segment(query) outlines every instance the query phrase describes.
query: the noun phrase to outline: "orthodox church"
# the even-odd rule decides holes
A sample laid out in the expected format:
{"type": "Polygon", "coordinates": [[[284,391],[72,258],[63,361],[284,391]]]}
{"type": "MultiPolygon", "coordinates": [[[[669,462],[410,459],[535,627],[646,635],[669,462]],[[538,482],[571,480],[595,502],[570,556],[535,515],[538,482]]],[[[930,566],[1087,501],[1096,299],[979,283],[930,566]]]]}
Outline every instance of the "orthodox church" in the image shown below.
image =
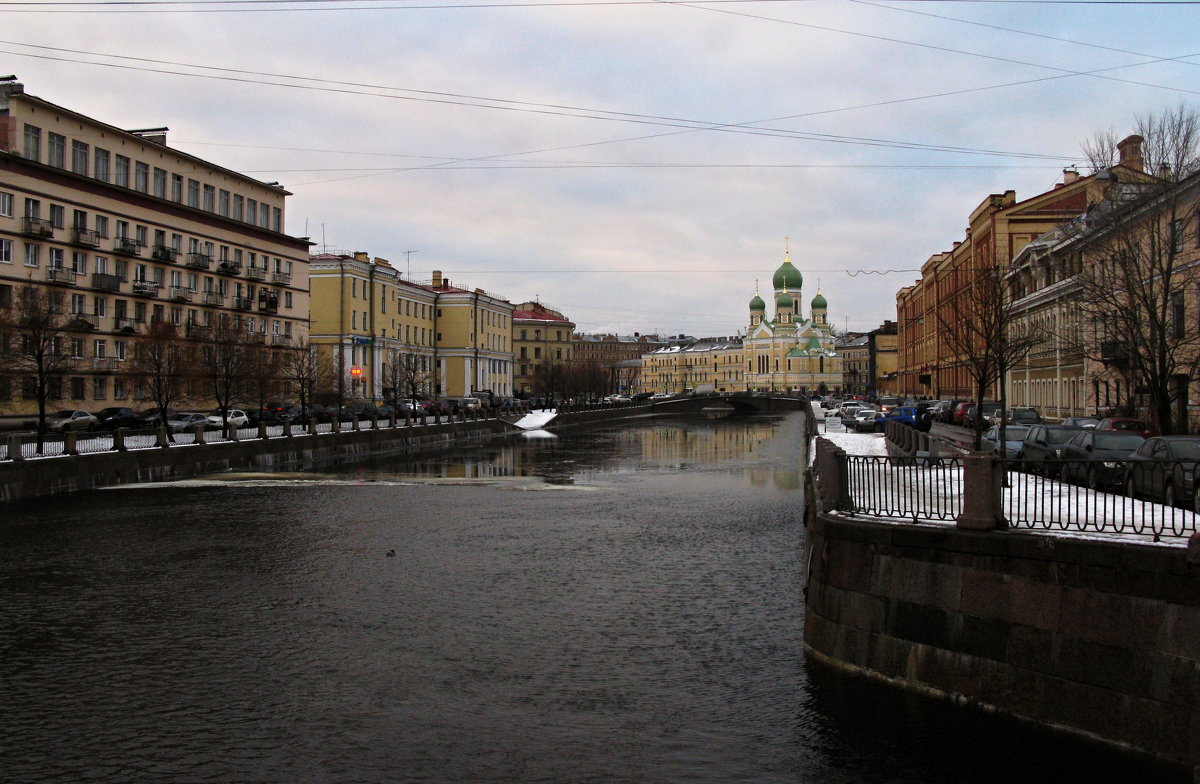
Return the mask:
{"type": "Polygon", "coordinates": [[[805,319],[801,306],[803,278],[800,272],[790,261],[790,254],[785,253],[785,261],[773,274],[774,318],[768,318],[766,303],[757,291],[749,303],[750,321],[744,344],[747,388],[753,391],[791,391],[823,394],[842,387],[842,358],[837,354],[827,315],[828,303],[819,290],[810,303],[809,318],[805,319]]]}

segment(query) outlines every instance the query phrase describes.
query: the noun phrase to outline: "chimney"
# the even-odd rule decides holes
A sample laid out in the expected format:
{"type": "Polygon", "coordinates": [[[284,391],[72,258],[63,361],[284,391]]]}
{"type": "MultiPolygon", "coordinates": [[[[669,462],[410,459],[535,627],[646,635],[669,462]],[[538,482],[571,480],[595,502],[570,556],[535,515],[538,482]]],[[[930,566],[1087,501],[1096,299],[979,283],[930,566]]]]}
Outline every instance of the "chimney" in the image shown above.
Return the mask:
{"type": "Polygon", "coordinates": [[[1170,180],[1172,171],[1170,165],[1163,161],[1159,166],[1157,173],[1158,178],[1165,180],[1170,180]]]}
{"type": "Polygon", "coordinates": [[[434,270],[432,274],[433,275],[432,282],[432,288],[441,288],[443,284],[442,271],[440,270],[434,270]]]}
{"type": "Polygon", "coordinates": [[[1118,143],[1119,158],[1118,165],[1140,172],[1144,171],[1144,162],[1142,150],[1143,137],[1135,134],[1127,137],[1118,143]]]}
{"type": "Polygon", "coordinates": [[[160,128],[138,129],[127,131],[130,133],[151,142],[164,146],[166,146],[166,138],[169,128],[165,127],[160,128]]]}
{"type": "Polygon", "coordinates": [[[370,259],[368,252],[355,251],[353,255],[354,260],[360,262],[367,263],[370,259]]]}
{"type": "Polygon", "coordinates": [[[1074,169],[1064,169],[1063,174],[1063,185],[1069,185],[1075,182],[1079,179],[1078,171],[1074,169]]]}

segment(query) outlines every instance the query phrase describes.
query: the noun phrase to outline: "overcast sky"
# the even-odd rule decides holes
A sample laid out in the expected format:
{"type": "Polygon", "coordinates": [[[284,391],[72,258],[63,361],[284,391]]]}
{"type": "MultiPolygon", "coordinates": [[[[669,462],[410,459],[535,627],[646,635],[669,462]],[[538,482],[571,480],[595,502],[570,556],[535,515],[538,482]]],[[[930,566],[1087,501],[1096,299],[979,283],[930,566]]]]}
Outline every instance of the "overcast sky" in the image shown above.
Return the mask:
{"type": "Polygon", "coordinates": [[[48,2],[3,6],[0,17],[0,74],[16,74],[31,94],[127,129],[169,125],[169,145],[289,189],[286,231],[318,242],[316,250],[365,251],[426,282],[438,268],[459,285],[482,288],[514,302],[535,299],[564,312],[584,332],[732,335],[745,328],[757,278],[766,297],[790,236],[791,258],[804,275],[804,311],[820,284],[836,327],[866,331],[895,316],[895,292],[917,279],[922,262],[961,238],[968,214],[986,195],[1014,188],[1021,199],[1050,188],[1079,157],[1080,141],[1101,129],[1129,133],[1136,115],[1181,104],[1200,106],[1200,5],[1072,2],[857,2],[853,0],[515,2],[500,0],[341,0],[337,2],[48,2]]]}

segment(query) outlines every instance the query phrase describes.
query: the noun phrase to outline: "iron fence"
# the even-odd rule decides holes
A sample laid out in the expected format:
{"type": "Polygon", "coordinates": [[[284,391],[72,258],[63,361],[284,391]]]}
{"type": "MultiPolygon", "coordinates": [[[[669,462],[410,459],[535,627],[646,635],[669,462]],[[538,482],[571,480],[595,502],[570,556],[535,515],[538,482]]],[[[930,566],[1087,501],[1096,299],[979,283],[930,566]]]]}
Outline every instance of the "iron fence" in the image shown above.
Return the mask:
{"type": "MultiPolygon", "coordinates": [[[[1200,465],[1193,461],[1069,461],[1046,459],[998,460],[1000,482],[999,513],[1012,528],[1074,532],[1148,535],[1154,538],[1189,536],[1199,530],[1200,482],[1193,481],[1200,465]]],[[[945,457],[922,460],[917,458],[845,455],[845,485],[838,509],[860,515],[930,522],[953,522],[963,509],[964,485],[964,461],[979,458],[945,457]]]]}
{"type": "Polygon", "coordinates": [[[962,466],[959,458],[951,457],[920,460],[880,456],[847,456],[848,500],[851,510],[858,514],[919,520],[953,521],[962,510],[962,466]]]}

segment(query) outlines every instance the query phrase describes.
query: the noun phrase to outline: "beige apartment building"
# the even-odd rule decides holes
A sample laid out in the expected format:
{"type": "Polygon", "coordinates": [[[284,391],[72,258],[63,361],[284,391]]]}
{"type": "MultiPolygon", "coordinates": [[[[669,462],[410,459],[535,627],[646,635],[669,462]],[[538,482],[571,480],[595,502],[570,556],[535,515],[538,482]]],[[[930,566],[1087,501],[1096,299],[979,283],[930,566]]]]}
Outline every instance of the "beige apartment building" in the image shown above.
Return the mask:
{"type": "MultiPolygon", "coordinates": [[[[226,169],[168,146],[166,128],[126,131],[25,93],[23,85],[12,79],[0,83],[0,301],[11,306],[26,286],[44,292],[55,316],[64,318],[60,352],[68,353],[49,385],[51,407],[95,409],[111,406],[145,407],[143,387],[130,375],[128,363],[151,324],[171,324],[180,338],[202,344],[217,324],[234,325],[249,343],[284,348],[308,334],[308,240],[284,234],[286,189],[226,169]]],[[[33,411],[28,378],[12,367],[0,368],[0,405],[13,414],[33,411]]],[[[191,383],[180,403],[198,406],[209,403],[203,384],[191,383]]]]}
{"type": "Polygon", "coordinates": [[[515,355],[516,371],[514,375],[514,389],[522,395],[532,394],[539,389],[537,375],[541,366],[570,363],[574,355],[574,330],[576,325],[558,311],[546,307],[537,301],[517,304],[513,313],[513,348],[515,355]]]}

